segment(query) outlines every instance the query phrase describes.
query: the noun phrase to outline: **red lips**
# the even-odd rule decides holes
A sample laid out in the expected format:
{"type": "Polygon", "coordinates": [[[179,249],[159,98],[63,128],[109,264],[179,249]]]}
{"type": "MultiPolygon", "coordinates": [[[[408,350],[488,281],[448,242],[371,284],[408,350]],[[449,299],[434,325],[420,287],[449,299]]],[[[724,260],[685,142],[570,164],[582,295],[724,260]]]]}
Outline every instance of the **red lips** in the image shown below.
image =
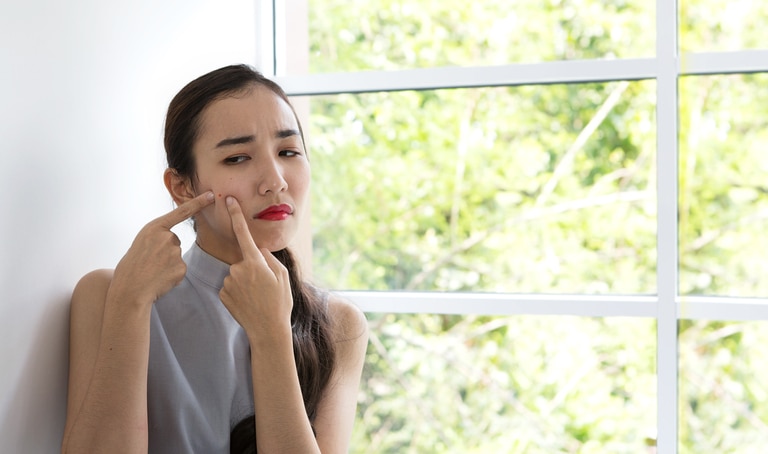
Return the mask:
{"type": "Polygon", "coordinates": [[[290,205],[286,204],[281,204],[277,205],[273,205],[263,210],[254,217],[261,220],[277,221],[285,219],[292,214],[293,210],[290,205]]]}

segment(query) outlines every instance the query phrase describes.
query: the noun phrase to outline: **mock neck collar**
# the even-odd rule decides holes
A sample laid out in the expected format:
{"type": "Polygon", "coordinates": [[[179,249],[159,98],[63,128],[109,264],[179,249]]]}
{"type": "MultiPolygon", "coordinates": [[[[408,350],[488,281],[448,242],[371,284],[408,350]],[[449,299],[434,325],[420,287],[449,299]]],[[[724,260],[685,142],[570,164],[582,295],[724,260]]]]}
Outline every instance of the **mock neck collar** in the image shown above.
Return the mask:
{"type": "Polygon", "coordinates": [[[224,278],[229,275],[230,265],[214,257],[206,252],[195,242],[194,242],[190,249],[184,255],[184,259],[187,265],[187,272],[198,280],[214,288],[221,289],[223,285],[224,278]]]}

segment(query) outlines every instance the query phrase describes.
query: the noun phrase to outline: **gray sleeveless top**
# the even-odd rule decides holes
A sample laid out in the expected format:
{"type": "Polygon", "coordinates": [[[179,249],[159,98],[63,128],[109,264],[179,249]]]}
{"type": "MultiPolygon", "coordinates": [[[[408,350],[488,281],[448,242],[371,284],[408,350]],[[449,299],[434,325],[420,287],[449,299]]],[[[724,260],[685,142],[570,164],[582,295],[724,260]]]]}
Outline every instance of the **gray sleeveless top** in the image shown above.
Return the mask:
{"type": "Polygon", "coordinates": [[[148,382],[149,453],[229,453],[229,434],[236,423],[253,413],[253,399],[249,345],[245,332],[233,318],[221,302],[218,295],[224,279],[229,273],[229,265],[209,255],[195,244],[183,255],[188,269],[185,278],[178,286],[156,301],[152,310],[148,382]]]}

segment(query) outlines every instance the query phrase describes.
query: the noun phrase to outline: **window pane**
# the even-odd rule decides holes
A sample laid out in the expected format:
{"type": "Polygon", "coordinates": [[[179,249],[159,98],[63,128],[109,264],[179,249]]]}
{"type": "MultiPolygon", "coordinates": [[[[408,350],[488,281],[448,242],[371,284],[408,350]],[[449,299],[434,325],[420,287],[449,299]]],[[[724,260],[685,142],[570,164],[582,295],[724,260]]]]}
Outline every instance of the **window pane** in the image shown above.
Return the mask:
{"type": "Polygon", "coordinates": [[[609,2],[598,0],[527,0],[523,1],[489,0],[482,2],[467,2],[463,0],[432,1],[376,0],[350,2],[345,0],[309,0],[310,69],[311,73],[375,70],[405,69],[444,66],[492,65],[593,58],[653,57],[655,42],[655,2],[644,0],[609,2]]]}
{"type": "Polygon", "coordinates": [[[336,289],[596,293],[653,293],[655,289],[655,138],[654,85],[653,81],[578,85],[561,85],[337,95],[312,98],[308,140],[313,168],[314,279],[336,289]]]}
{"type": "Polygon", "coordinates": [[[683,320],[680,326],[680,431],[680,454],[697,454],[707,452],[750,453],[763,451],[768,444],[768,389],[763,372],[768,361],[768,351],[764,348],[768,341],[768,322],[761,321],[733,323],[683,320]]]}
{"type": "Polygon", "coordinates": [[[651,453],[656,430],[655,322],[650,319],[515,316],[511,317],[369,314],[371,337],[363,377],[351,453],[539,453],[572,452],[595,453],[651,453]]]}
{"type": "Polygon", "coordinates": [[[680,82],[680,290],[682,294],[695,294],[745,296],[768,296],[768,261],[764,260],[768,247],[768,167],[766,155],[768,140],[768,74],[685,77],[680,82]]]}
{"type": "Polygon", "coordinates": [[[686,51],[735,51],[747,49],[768,48],[766,26],[768,22],[768,3],[764,0],[685,0],[679,2],[680,14],[680,47],[686,51]]]}

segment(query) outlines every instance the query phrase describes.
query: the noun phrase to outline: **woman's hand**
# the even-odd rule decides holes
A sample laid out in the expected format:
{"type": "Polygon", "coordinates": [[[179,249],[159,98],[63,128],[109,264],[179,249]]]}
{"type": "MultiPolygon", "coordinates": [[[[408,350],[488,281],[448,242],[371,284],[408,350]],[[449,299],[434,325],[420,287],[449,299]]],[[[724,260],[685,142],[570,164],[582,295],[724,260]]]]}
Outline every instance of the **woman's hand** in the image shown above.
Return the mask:
{"type": "Polygon", "coordinates": [[[187,219],[214,201],[214,194],[209,191],[182,204],[168,213],[148,223],[137,235],[128,251],[120,261],[115,270],[110,292],[117,291],[131,300],[144,304],[151,304],[181,282],[186,272],[186,266],[182,259],[179,238],[170,230],[173,226],[187,219]]]}
{"type": "Polygon", "coordinates": [[[232,223],[233,230],[242,253],[242,261],[230,266],[230,275],[226,277],[219,295],[224,305],[236,320],[245,330],[252,343],[260,336],[281,336],[291,332],[290,317],[293,304],[288,271],[267,249],[259,249],[253,239],[239,204],[234,197],[229,196],[225,199],[232,223]]]}

